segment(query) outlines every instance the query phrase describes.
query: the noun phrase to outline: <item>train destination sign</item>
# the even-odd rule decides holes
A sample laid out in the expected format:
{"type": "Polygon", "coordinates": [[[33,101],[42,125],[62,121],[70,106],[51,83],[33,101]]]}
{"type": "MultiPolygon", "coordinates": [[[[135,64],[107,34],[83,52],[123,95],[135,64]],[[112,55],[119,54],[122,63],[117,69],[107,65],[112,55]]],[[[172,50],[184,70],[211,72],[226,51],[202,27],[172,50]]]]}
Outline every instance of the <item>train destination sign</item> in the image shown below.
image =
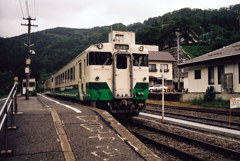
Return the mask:
{"type": "Polygon", "coordinates": [[[230,108],[240,108],[240,98],[231,98],[230,101],[230,108]]]}

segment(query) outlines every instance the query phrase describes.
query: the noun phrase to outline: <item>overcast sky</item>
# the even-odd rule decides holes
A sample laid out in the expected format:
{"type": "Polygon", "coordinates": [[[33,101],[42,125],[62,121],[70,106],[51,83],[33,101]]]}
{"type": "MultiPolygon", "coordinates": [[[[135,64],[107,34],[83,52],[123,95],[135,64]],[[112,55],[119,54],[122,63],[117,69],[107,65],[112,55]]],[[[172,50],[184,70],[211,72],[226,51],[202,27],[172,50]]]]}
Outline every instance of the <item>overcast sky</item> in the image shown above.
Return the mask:
{"type": "Polygon", "coordinates": [[[32,27],[32,32],[40,31],[45,29],[59,27],[82,28],[91,28],[97,26],[105,26],[120,22],[126,25],[132,24],[140,21],[141,23],[151,17],[163,16],[165,13],[187,7],[191,8],[210,9],[218,9],[221,7],[226,7],[240,3],[240,0],[202,0],[198,1],[188,0],[0,0],[0,21],[1,25],[0,30],[0,37],[12,37],[27,33],[27,26],[21,26],[21,25],[29,22],[26,20],[22,20],[23,17],[31,16],[31,18],[36,18],[36,21],[32,21],[32,24],[38,25],[38,27],[32,27]]]}

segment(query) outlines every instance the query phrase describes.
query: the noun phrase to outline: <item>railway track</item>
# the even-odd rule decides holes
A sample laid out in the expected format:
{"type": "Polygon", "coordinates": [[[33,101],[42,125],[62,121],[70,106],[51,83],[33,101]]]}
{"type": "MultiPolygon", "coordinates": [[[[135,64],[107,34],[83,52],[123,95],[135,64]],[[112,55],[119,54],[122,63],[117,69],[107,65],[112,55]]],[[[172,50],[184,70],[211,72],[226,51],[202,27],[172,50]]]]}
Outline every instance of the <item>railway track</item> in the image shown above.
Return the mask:
{"type": "MultiPolygon", "coordinates": [[[[166,112],[166,111],[164,112],[165,116],[170,116],[174,118],[180,118],[185,120],[190,121],[201,123],[202,123],[215,126],[217,125],[218,126],[227,128],[236,130],[240,130],[240,123],[231,121],[231,125],[229,128],[229,121],[219,120],[220,119],[207,118],[198,116],[194,116],[182,114],[170,112],[166,112]]],[[[163,113],[159,110],[156,110],[146,109],[146,111],[152,113],[159,114],[163,113]]]]}
{"type": "Polygon", "coordinates": [[[134,122],[136,123],[131,122],[131,124],[126,125],[129,130],[137,137],[144,142],[150,144],[158,149],[166,151],[174,156],[184,160],[219,160],[239,160],[240,158],[240,152],[218,146],[187,137],[176,134],[168,131],[162,130],[148,126],[138,123],[134,122]]]}
{"type": "MultiPolygon", "coordinates": [[[[165,108],[172,109],[183,110],[196,112],[207,113],[211,113],[220,115],[229,116],[229,110],[218,110],[203,108],[199,108],[187,107],[183,107],[175,106],[165,105],[165,108]]],[[[236,110],[232,110],[231,116],[233,116],[240,117],[240,111],[235,109],[236,110]]],[[[147,106],[154,106],[161,107],[161,105],[155,104],[149,104],[148,102],[147,106]]]]}

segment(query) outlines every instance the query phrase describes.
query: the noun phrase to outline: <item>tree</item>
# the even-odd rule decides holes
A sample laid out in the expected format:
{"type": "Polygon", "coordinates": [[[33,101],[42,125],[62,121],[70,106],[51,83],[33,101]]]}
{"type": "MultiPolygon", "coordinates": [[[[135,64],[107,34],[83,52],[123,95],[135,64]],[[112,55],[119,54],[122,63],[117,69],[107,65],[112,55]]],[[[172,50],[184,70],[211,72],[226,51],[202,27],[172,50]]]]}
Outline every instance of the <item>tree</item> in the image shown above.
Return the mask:
{"type": "Polygon", "coordinates": [[[1,77],[0,82],[0,95],[3,95],[8,93],[8,90],[10,90],[10,88],[14,83],[14,76],[12,72],[13,71],[8,71],[6,72],[0,72],[0,79],[1,77]]]}

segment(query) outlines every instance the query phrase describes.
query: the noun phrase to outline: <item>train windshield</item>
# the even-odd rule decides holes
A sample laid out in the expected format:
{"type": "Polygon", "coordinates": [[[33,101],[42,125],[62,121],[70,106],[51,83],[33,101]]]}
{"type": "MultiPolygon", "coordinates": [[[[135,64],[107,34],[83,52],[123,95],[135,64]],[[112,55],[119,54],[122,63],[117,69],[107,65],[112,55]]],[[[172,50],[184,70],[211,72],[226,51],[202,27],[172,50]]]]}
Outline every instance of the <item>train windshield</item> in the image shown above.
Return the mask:
{"type": "Polygon", "coordinates": [[[112,63],[112,54],[109,52],[90,52],[89,55],[89,65],[111,65],[112,63]]]}
{"type": "Polygon", "coordinates": [[[148,55],[146,54],[134,54],[136,53],[132,54],[134,59],[133,62],[133,66],[147,66],[148,68],[148,55]]]}

